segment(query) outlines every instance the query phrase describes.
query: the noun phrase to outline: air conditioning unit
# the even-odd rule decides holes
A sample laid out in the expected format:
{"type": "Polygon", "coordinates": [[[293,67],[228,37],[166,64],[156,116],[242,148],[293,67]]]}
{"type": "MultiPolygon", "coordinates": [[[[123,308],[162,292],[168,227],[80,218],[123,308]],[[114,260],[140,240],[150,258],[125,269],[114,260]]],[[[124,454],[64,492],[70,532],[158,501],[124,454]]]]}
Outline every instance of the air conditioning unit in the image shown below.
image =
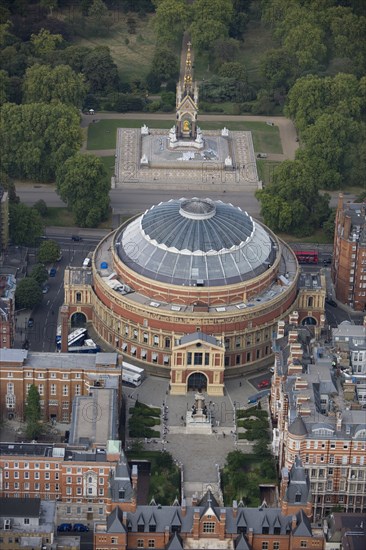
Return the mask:
{"type": "Polygon", "coordinates": [[[4,530],[10,530],[11,528],[11,519],[4,519],[4,530]]]}

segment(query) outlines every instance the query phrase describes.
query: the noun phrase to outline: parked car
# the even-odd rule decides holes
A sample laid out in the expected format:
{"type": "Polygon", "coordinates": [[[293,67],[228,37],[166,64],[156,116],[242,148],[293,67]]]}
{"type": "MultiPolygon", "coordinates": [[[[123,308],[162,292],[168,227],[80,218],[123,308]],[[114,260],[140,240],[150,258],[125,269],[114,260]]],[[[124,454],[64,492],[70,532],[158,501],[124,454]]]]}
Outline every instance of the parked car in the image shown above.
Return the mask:
{"type": "Polygon", "coordinates": [[[79,242],[83,240],[82,239],[79,235],[72,235],[71,239],[75,242],[79,242]]]}
{"type": "Polygon", "coordinates": [[[248,404],[256,404],[258,402],[258,398],[259,397],[256,396],[248,398],[248,404]]]}
{"type": "Polygon", "coordinates": [[[268,380],[263,380],[258,384],[258,388],[266,388],[270,386],[270,381],[268,380]]]}
{"type": "Polygon", "coordinates": [[[325,303],[332,307],[337,307],[337,303],[332,299],[330,298],[326,298],[325,301],[325,303]]]}
{"type": "Polygon", "coordinates": [[[43,294],[47,294],[49,290],[49,286],[48,285],[44,285],[42,288],[42,292],[43,294]]]}
{"type": "Polygon", "coordinates": [[[29,318],[28,321],[29,322],[27,324],[28,328],[32,328],[34,325],[34,320],[33,318],[29,318]]]}
{"type": "Polygon", "coordinates": [[[268,157],[268,154],[264,153],[258,153],[257,156],[257,158],[262,159],[264,159],[268,157]]]}
{"type": "Polygon", "coordinates": [[[56,267],[55,269],[54,267],[50,269],[49,272],[49,276],[51,277],[55,277],[57,272],[56,267]]]}
{"type": "Polygon", "coordinates": [[[62,523],[57,527],[57,531],[60,532],[71,532],[72,530],[72,524],[68,523],[62,523]]]}
{"type": "Polygon", "coordinates": [[[73,527],[73,531],[81,532],[85,532],[89,531],[89,527],[85,525],[80,523],[75,523],[73,527]]]}

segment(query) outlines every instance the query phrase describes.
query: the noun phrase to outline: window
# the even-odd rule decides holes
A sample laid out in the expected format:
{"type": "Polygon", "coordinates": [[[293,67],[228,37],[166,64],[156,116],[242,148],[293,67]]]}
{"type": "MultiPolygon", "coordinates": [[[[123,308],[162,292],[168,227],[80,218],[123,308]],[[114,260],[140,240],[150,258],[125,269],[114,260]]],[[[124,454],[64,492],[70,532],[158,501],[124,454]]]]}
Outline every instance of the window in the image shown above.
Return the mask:
{"type": "Polygon", "coordinates": [[[28,525],[30,523],[30,519],[28,518],[24,518],[23,522],[24,522],[25,525],[28,525]]]}
{"type": "Polygon", "coordinates": [[[24,472],[24,479],[29,479],[29,472],[25,471],[27,472],[24,472]]]}
{"type": "Polygon", "coordinates": [[[273,544],[273,550],[279,550],[280,546],[280,545],[279,541],[274,541],[273,544]]]}
{"type": "Polygon", "coordinates": [[[148,542],[148,548],[155,548],[155,540],[153,539],[149,539],[148,542]]]}
{"type": "Polygon", "coordinates": [[[14,471],[14,478],[18,479],[19,477],[19,472],[18,471],[14,471]]]}
{"type": "Polygon", "coordinates": [[[203,532],[206,533],[214,533],[215,531],[215,523],[213,522],[204,522],[203,525],[203,532]]]}
{"type": "Polygon", "coordinates": [[[81,385],[79,384],[78,383],[75,387],[75,395],[81,395],[81,385]]]}
{"type": "Polygon", "coordinates": [[[68,385],[63,385],[63,396],[68,396],[68,385]]]}
{"type": "Polygon", "coordinates": [[[45,479],[48,480],[50,479],[50,472],[45,472],[45,479]]]}
{"type": "Polygon", "coordinates": [[[158,346],[159,344],[159,336],[155,335],[153,339],[154,346],[158,346]]]}
{"type": "Polygon", "coordinates": [[[137,548],[144,548],[144,541],[142,539],[138,539],[137,542],[137,548]]]}
{"type": "Polygon", "coordinates": [[[269,534],[269,527],[267,526],[262,526],[262,534],[269,534]]]}
{"type": "Polygon", "coordinates": [[[81,294],[80,292],[76,292],[75,297],[76,295],[76,302],[81,302],[81,294]]]}
{"type": "Polygon", "coordinates": [[[118,544],[118,540],[117,537],[111,537],[111,544],[118,544]]]}
{"type": "Polygon", "coordinates": [[[262,550],[268,550],[268,543],[267,541],[263,541],[262,544],[262,550]]]}
{"type": "Polygon", "coordinates": [[[302,548],[306,548],[307,546],[307,541],[301,540],[300,543],[300,547],[302,548]]]}
{"type": "Polygon", "coordinates": [[[35,472],[34,475],[34,479],[40,479],[40,475],[39,472],[35,472]]]}

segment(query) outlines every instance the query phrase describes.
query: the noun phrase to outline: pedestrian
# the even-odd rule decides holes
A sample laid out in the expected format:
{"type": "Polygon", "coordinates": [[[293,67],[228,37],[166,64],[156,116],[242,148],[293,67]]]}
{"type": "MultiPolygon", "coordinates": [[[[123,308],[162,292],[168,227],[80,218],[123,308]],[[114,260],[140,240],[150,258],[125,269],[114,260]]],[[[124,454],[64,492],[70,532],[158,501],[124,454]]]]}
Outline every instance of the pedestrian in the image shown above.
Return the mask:
{"type": "Polygon", "coordinates": [[[241,380],[239,383],[239,387],[243,386],[242,385],[241,380]]]}

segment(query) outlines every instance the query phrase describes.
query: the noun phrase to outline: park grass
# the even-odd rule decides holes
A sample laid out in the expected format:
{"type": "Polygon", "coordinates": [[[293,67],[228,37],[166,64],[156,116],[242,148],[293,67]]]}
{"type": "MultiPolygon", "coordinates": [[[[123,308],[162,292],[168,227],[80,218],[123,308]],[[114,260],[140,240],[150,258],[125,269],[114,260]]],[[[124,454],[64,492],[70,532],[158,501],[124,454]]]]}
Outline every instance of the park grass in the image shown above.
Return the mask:
{"type": "Polygon", "coordinates": [[[115,167],[115,157],[113,156],[107,156],[103,157],[98,157],[104,166],[106,170],[108,178],[109,179],[113,176],[115,167]]]}
{"type": "Polygon", "coordinates": [[[257,159],[257,167],[259,179],[263,182],[264,186],[270,185],[272,183],[274,170],[282,163],[263,159],[257,159]]]}
{"type": "MultiPolygon", "coordinates": [[[[88,133],[87,146],[88,151],[115,149],[116,145],[116,132],[118,128],[139,128],[144,123],[151,128],[158,128],[167,129],[171,128],[174,119],[172,115],[172,120],[148,120],[148,114],[146,120],[115,119],[101,120],[97,123],[89,125],[88,133]]],[[[283,152],[278,127],[268,125],[264,122],[254,121],[239,121],[215,122],[200,121],[200,127],[204,130],[217,130],[222,129],[224,125],[230,130],[235,131],[251,131],[253,135],[253,142],[255,151],[271,153],[275,154],[283,152]]]]}
{"type": "Polygon", "coordinates": [[[43,223],[44,221],[45,226],[49,226],[70,227],[74,225],[72,213],[67,207],[48,207],[47,214],[42,217],[43,223]]]}
{"type": "Polygon", "coordinates": [[[129,34],[127,26],[127,15],[119,11],[112,12],[114,24],[108,35],[103,37],[93,36],[89,38],[76,38],[75,44],[94,48],[100,46],[107,46],[110,50],[112,58],[117,66],[120,77],[123,82],[131,82],[134,80],[144,80],[150,69],[155,49],[156,37],[153,25],[153,16],[150,14],[143,18],[136,16],[136,34],[129,34]]]}

